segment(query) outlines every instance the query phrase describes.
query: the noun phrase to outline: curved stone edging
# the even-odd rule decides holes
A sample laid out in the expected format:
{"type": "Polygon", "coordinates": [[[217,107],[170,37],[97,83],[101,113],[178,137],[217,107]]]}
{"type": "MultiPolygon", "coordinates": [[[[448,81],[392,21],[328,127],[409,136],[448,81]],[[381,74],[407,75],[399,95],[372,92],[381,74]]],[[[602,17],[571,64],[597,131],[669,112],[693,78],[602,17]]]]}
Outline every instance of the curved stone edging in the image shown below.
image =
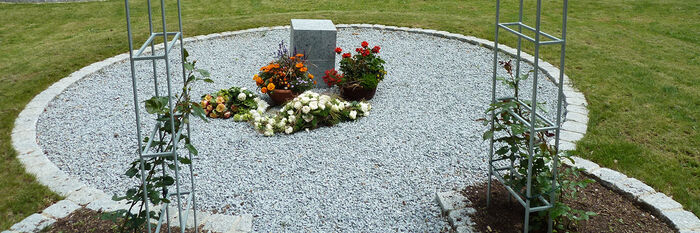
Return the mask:
{"type": "MultiPolygon", "coordinates": [[[[113,64],[128,61],[129,53],[123,53],[83,68],[58,81],[36,96],[32,100],[17,117],[12,133],[12,145],[18,153],[17,157],[24,166],[27,172],[35,175],[40,183],[66,198],[47,208],[41,214],[37,213],[12,226],[10,232],[36,231],[52,223],[82,206],[96,210],[113,210],[123,205],[113,201],[102,191],[87,186],[62,171],[47,158],[37,142],[36,125],[39,117],[50,101],[74,83],[89,75],[113,64]]],[[[615,189],[649,206],[659,215],[668,221],[681,232],[700,231],[700,220],[690,212],[683,210],[681,205],[662,193],[657,192],[640,181],[617,172],[600,166],[588,160],[576,157],[574,166],[583,168],[585,172],[594,176],[607,186],[615,189]]],[[[562,130],[560,146],[562,150],[575,150],[575,142],[582,139],[587,129],[588,116],[587,103],[583,94],[574,88],[568,76],[564,75],[563,92],[567,105],[562,130]]],[[[201,222],[206,229],[222,232],[252,232],[252,216],[248,214],[239,216],[232,216],[216,214],[212,215],[198,211],[198,216],[203,216],[201,222]]],[[[448,32],[425,29],[365,24],[338,24],[336,28],[362,28],[419,33],[457,40],[493,49],[493,41],[448,32]]],[[[459,213],[472,209],[462,204],[467,202],[457,201],[461,195],[453,195],[457,192],[438,193],[438,200],[446,213],[459,213]]],[[[290,26],[278,26],[256,28],[230,32],[217,33],[186,38],[184,42],[190,42],[215,39],[246,33],[285,29],[290,26]]],[[[556,83],[551,77],[559,77],[559,69],[540,59],[540,68],[552,81],[556,83]]],[[[514,57],[517,50],[504,45],[499,45],[499,50],[514,57]]],[[[525,62],[533,63],[534,57],[524,52],[521,56],[525,62]]],[[[458,230],[467,230],[468,225],[458,226],[458,230]]],[[[457,227],[459,221],[449,221],[457,227]]],[[[162,49],[162,44],[158,44],[155,49],[162,49]]]]}

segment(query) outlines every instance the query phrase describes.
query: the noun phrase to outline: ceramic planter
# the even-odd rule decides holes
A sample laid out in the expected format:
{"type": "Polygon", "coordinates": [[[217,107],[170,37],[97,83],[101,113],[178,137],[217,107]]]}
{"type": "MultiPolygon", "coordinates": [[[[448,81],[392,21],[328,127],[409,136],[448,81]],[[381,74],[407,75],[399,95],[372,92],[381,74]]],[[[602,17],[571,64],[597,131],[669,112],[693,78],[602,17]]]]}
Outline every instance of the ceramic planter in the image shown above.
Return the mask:
{"type": "Polygon", "coordinates": [[[367,89],[363,87],[360,85],[355,84],[353,85],[340,86],[340,96],[344,99],[348,101],[354,101],[369,100],[373,98],[376,92],[376,87],[371,89],[367,89]]]}

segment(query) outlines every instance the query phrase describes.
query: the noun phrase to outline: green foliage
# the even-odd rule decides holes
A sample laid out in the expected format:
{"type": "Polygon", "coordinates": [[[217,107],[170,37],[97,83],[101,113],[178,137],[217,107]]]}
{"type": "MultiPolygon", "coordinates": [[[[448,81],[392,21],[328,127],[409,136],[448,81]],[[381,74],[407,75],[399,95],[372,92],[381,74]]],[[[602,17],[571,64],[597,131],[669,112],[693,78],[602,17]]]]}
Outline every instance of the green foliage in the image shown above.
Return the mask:
{"type": "MultiPolygon", "coordinates": [[[[139,159],[134,160],[124,174],[129,178],[142,179],[146,182],[131,187],[121,196],[115,195],[112,199],[116,201],[126,200],[130,208],[106,213],[101,218],[111,220],[120,224],[119,232],[137,232],[143,229],[148,217],[154,220],[158,220],[159,214],[153,211],[147,213],[145,208],[147,204],[154,206],[164,203],[170,203],[168,196],[169,187],[175,183],[175,178],[170,175],[178,166],[191,164],[190,158],[178,155],[176,160],[174,156],[165,156],[145,158],[142,164],[139,159]]],[[[185,132],[178,137],[174,137],[189,121],[190,115],[206,120],[204,112],[199,104],[190,100],[191,84],[197,81],[211,82],[208,71],[195,68],[196,61],[191,62],[187,61],[187,54],[185,50],[185,67],[188,79],[183,86],[182,92],[177,98],[159,97],[153,97],[143,102],[147,112],[157,116],[156,121],[160,126],[155,138],[144,137],[143,143],[152,142],[143,146],[139,149],[146,152],[168,152],[173,150],[174,145],[181,144],[193,155],[198,155],[197,149],[190,142],[189,134],[185,132]],[[170,110],[173,105],[173,111],[170,110]]]]}
{"type": "MultiPolygon", "coordinates": [[[[494,160],[501,160],[509,162],[512,169],[503,175],[506,185],[518,192],[520,196],[531,200],[534,205],[544,205],[538,198],[542,196],[548,197],[552,192],[559,197],[550,210],[533,217],[532,228],[539,228],[546,222],[548,217],[552,217],[557,229],[565,229],[564,225],[582,220],[587,220],[595,213],[574,209],[559,201],[562,198],[575,198],[578,188],[583,188],[593,180],[578,181],[570,178],[578,178],[579,174],[577,170],[571,168],[563,169],[562,173],[557,173],[557,183],[553,183],[554,173],[550,163],[560,164],[562,157],[570,159],[569,154],[563,154],[555,157],[556,149],[547,143],[555,134],[545,131],[541,131],[531,134],[530,128],[518,119],[530,119],[531,113],[528,109],[532,106],[528,101],[518,101],[519,82],[528,79],[529,73],[522,75],[513,74],[511,61],[498,63],[508,72],[509,77],[498,77],[505,85],[514,90],[515,98],[511,99],[503,99],[491,105],[485,112],[493,117],[493,124],[491,128],[482,134],[484,140],[494,138],[494,160]],[[532,165],[530,170],[532,178],[530,180],[531,193],[529,197],[526,192],[528,181],[528,170],[530,162],[532,165]],[[532,140],[532,148],[529,147],[532,140]],[[532,149],[532,157],[529,156],[532,149]]],[[[534,122],[535,127],[544,127],[544,121],[538,120],[534,122]]],[[[489,124],[488,120],[484,122],[485,126],[489,124]]]]}

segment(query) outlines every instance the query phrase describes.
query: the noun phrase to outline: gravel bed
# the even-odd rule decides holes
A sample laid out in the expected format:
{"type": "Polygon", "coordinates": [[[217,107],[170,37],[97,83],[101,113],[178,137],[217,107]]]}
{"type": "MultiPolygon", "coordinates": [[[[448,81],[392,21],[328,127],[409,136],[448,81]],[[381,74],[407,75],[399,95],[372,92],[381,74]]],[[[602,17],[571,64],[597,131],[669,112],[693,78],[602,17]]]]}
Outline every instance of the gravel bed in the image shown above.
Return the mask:
{"type": "MultiPolygon", "coordinates": [[[[338,33],[338,45],[349,51],[364,41],[383,47],[380,56],[385,59],[388,74],[372,102],[372,114],[356,121],[296,134],[264,137],[253,130],[250,125],[229,120],[192,121],[193,139],[201,155],[195,162],[198,209],[229,214],[253,214],[255,231],[352,231],[392,232],[397,231],[435,232],[448,227],[435,200],[435,192],[460,187],[486,180],[488,143],[480,139],[485,128],[477,119],[482,118],[490,100],[491,75],[493,54],[491,50],[459,41],[419,34],[363,29],[341,29],[338,33]]],[[[39,120],[37,128],[39,142],[49,157],[58,167],[89,185],[113,194],[123,192],[136,182],[123,176],[128,164],[136,158],[135,121],[129,63],[125,62],[111,66],[76,83],[52,101],[39,120]]],[[[270,61],[280,40],[288,41],[289,30],[273,30],[185,44],[192,59],[197,59],[199,67],[210,71],[216,82],[212,84],[202,83],[195,86],[192,93],[197,96],[233,85],[255,89],[252,77],[260,67],[270,61]]],[[[152,94],[151,62],[138,62],[140,102],[152,94]]],[[[541,78],[539,98],[546,101],[550,109],[554,109],[556,93],[554,84],[541,78]]],[[[181,69],[174,55],[174,87],[181,85],[181,69]]],[[[145,129],[151,130],[153,122],[140,104],[145,129]]],[[[529,80],[522,89],[528,90],[529,80]]],[[[164,81],[159,90],[165,90],[164,81]]],[[[333,89],[319,90],[337,92],[333,89]]]]}

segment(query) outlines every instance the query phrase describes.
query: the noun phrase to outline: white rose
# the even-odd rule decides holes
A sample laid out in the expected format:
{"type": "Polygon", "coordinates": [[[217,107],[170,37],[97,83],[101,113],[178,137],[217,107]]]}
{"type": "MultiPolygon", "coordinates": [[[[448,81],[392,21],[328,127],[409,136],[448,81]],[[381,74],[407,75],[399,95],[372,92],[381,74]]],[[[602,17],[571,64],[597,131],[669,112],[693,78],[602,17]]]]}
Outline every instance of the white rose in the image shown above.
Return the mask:
{"type": "Polygon", "coordinates": [[[266,126],[266,130],[272,130],[273,129],[273,125],[271,124],[267,124],[266,126]]]}
{"type": "Polygon", "coordinates": [[[309,103],[309,107],[312,109],[310,110],[314,110],[318,109],[318,102],[316,101],[312,101],[309,103]]]}
{"type": "Polygon", "coordinates": [[[255,121],[254,125],[256,129],[259,128],[260,128],[260,123],[256,122],[255,121]]]}
{"type": "Polygon", "coordinates": [[[258,116],[254,116],[254,120],[256,123],[261,121],[262,119],[262,118],[258,116]]]}
{"type": "Polygon", "coordinates": [[[309,103],[310,99],[307,97],[305,96],[301,98],[301,102],[304,104],[305,104],[309,103]]]}
{"type": "Polygon", "coordinates": [[[252,115],[253,115],[257,114],[257,111],[255,110],[251,110],[248,112],[252,115]]]}
{"type": "Polygon", "coordinates": [[[237,98],[239,101],[243,101],[245,100],[247,96],[245,95],[246,94],[241,92],[237,97],[237,98]]]}
{"type": "Polygon", "coordinates": [[[333,104],[332,106],[331,104],[331,110],[334,112],[338,112],[340,111],[340,107],[339,109],[338,105],[333,104]]]}
{"type": "Polygon", "coordinates": [[[349,113],[349,117],[352,119],[356,119],[357,113],[357,111],[353,110],[349,113]]]}
{"type": "Polygon", "coordinates": [[[286,126],[285,133],[287,134],[291,134],[293,131],[293,127],[289,126],[287,128],[286,126]]]}
{"type": "Polygon", "coordinates": [[[270,130],[265,130],[264,135],[265,136],[272,136],[274,135],[274,131],[270,130]]]}
{"type": "Polygon", "coordinates": [[[302,118],[307,122],[311,122],[313,119],[314,118],[313,115],[303,115],[302,118]]]}
{"type": "Polygon", "coordinates": [[[318,93],[312,92],[310,93],[311,97],[317,97],[320,95],[318,93]]]}
{"type": "Polygon", "coordinates": [[[323,103],[319,103],[319,108],[323,110],[325,110],[326,106],[326,104],[324,101],[323,103]]]}
{"type": "Polygon", "coordinates": [[[309,113],[311,109],[310,110],[309,106],[303,106],[302,108],[302,112],[305,114],[309,113]]]}
{"type": "Polygon", "coordinates": [[[370,112],[368,112],[370,111],[366,112],[362,115],[366,116],[369,116],[370,112]]]}
{"type": "Polygon", "coordinates": [[[268,118],[268,124],[275,124],[275,119],[274,118],[270,118],[269,120],[268,118]]]}
{"type": "Polygon", "coordinates": [[[369,110],[369,108],[368,104],[364,103],[360,103],[360,110],[363,112],[368,112],[369,110]]]}
{"type": "Polygon", "coordinates": [[[270,105],[266,102],[256,97],[254,100],[256,102],[257,108],[258,111],[262,112],[266,111],[269,106],[270,105]]]}
{"type": "Polygon", "coordinates": [[[297,109],[303,108],[302,107],[302,103],[300,102],[295,102],[294,104],[294,108],[297,109]]]}
{"type": "Polygon", "coordinates": [[[291,116],[292,115],[294,115],[294,111],[290,110],[289,111],[288,109],[287,114],[291,116]]]}

